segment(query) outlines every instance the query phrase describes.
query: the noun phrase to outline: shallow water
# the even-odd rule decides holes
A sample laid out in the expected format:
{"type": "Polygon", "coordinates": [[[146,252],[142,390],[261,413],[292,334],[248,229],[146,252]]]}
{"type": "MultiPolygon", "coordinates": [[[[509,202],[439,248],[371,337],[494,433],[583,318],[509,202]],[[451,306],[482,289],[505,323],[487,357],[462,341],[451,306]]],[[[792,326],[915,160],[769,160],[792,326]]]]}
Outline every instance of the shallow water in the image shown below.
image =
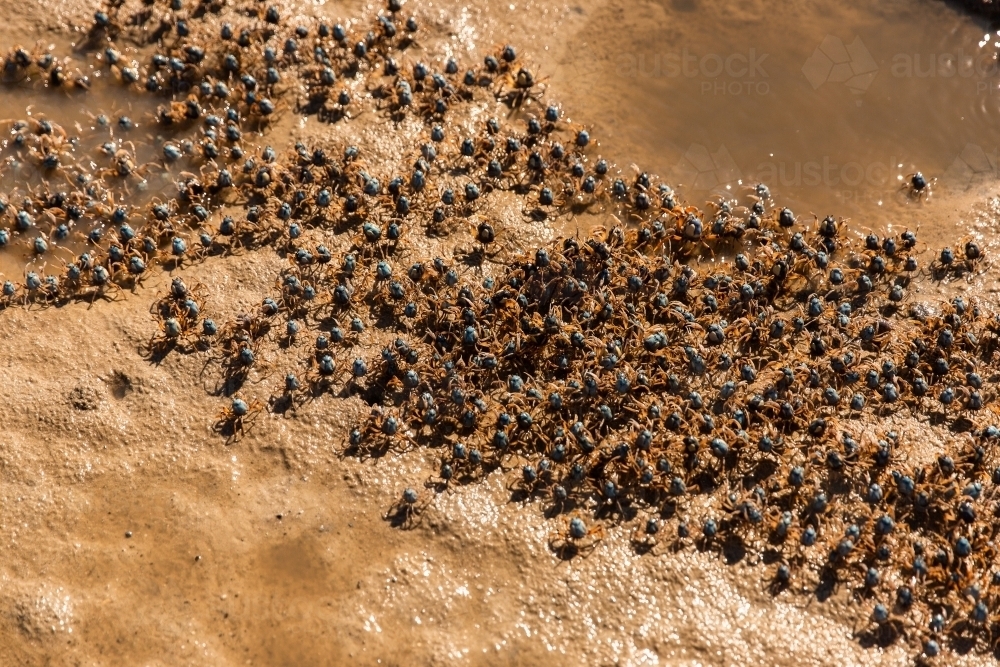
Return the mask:
{"type": "Polygon", "coordinates": [[[700,0],[663,0],[643,3],[614,3],[595,12],[575,39],[569,58],[552,78],[569,91],[568,103],[578,121],[593,125],[603,140],[602,150],[625,166],[629,161],[672,182],[683,197],[698,204],[717,195],[747,197],[747,185],[764,182],[776,198],[808,221],[812,214],[849,217],[860,227],[940,225],[941,214],[979,184],[995,180],[1000,132],[1000,80],[996,58],[1000,37],[995,31],[985,40],[986,29],[965,13],[933,0],[810,3],[806,8],[769,0],[735,4],[700,0]],[[908,175],[918,170],[931,182],[932,196],[921,203],[900,190],[908,175]]]}
{"type": "Polygon", "coordinates": [[[120,204],[130,210],[128,222],[141,228],[138,210],[155,196],[163,194],[171,185],[171,178],[151,162],[156,158],[156,100],[146,97],[123,95],[120,84],[104,80],[89,70],[93,85],[88,92],[53,89],[43,82],[29,80],[3,86],[5,109],[12,117],[0,119],[0,195],[10,208],[1,225],[11,232],[10,244],[0,252],[0,272],[18,276],[23,265],[59,264],[59,260],[69,261],[86,247],[85,238],[94,229],[105,230],[107,214],[120,204]],[[83,211],[83,216],[75,220],[41,214],[29,205],[36,223],[29,229],[18,229],[13,212],[24,208],[25,197],[44,198],[60,193],[83,191],[89,182],[97,185],[92,198],[79,195],[77,203],[83,211]],[[124,150],[139,169],[125,179],[114,175],[115,155],[124,150]],[[39,237],[44,238],[49,246],[45,253],[36,253],[31,244],[39,237]],[[41,142],[40,122],[52,122],[52,128],[41,142]],[[43,161],[46,155],[57,156],[58,164],[48,167],[43,161]],[[55,231],[59,224],[66,224],[70,234],[64,236],[55,231]]]}
{"type": "MultiPolygon", "coordinates": [[[[554,64],[542,57],[543,69],[573,118],[595,130],[603,151],[631,179],[630,164],[666,178],[686,201],[697,204],[723,196],[748,204],[754,183],[765,183],[776,200],[791,207],[803,220],[830,214],[851,219],[856,229],[924,226],[928,242],[945,242],[960,214],[996,180],[1000,135],[1000,77],[997,61],[1000,33],[991,33],[967,14],[935,0],[896,0],[876,6],[865,3],[822,3],[806,10],[764,0],[734,6],[712,1],[664,0],[640,3],[611,2],[594,8],[569,7],[560,20],[565,27],[582,26],[570,39],[566,57],[554,64]],[[907,177],[918,170],[930,181],[926,196],[912,197],[906,189],[907,177]],[[611,20],[624,28],[606,31],[611,20]]],[[[136,208],[169,191],[179,171],[200,164],[188,157],[166,166],[160,154],[166,135],[153,118],[159,100],[143,94],[126,94],[101,58],[77,56],[68,66],[89,75],[93,85],[88,93],[64,93],[30,80],[3,89],[11,120],[45,117],[58,123],[77,141],[63,159],[67,182],[81,171],[95,176],[114,161],[101,147],[134,148],[137,165],[152,161],[145,175],[112,184],[110,191],[136,208]],[[115,125],[124,114],[138,126],[126,132],[115,125]],[[110,125],[102,127],[95,120],[103,113],[110,125]]],[[[0,273],[19,275],[25,262],[38,266],[67,259],[84,248],[81,241],[92,228],[105,226],[98,214],[75,223],[69,240],[52,238],[53,224],[13,236],[11,247],[0,252],[0,273]],[[39,233],[48,239],[54,254],[36,255],[30,244],[39,233]]],[[[12,142],[17,133],[10,128],[0,144],[0,190],[14,207],[25,189],[39,185],[44,171],[38,159],[12,142]]],[[[459,29],[457,50],[478,50],[477,33],[459,29]]],[[[340,6],[301,7],[306,12],[337,17],[340,6]]],[[[483,33],[503,32],[503,23],[480,22],[475,29],[483,33]]],[[[476,18],[463,15],[455,22],[468,28],[476,18]]],[[[547,14],[549,9],[531,5],[530,12],[547,14]]],[[[124,61],[142,57],[126,51],[124,61]]]]}

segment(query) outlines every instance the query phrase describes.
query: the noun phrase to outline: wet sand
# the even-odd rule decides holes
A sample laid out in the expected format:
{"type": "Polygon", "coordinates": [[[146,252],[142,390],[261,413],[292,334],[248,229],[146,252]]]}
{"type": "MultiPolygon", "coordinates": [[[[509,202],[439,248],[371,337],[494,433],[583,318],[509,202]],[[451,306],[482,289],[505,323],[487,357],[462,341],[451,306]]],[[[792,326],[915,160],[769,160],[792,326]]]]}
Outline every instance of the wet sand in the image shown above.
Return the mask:
{"type": "MultiPolygon", "coordinates": [[[[216,407],[196,382],[198,360],[177,358],[153,368],[132,352],[148,334],[148,323],[125,301],[86,310],[85,304],[38,312],[6,312],[0,330],[5,340],[51,332],[4,355],[4,374],[20,381],[5,383],[0,396],[10,415],[3,445],[4,564],[0,624],[6,664],[261,664],[266,665],[419,664],[901,664],[905,650],[863,650],[844,621],[857,613],[846,600],[813,601],[788,593],[774,598],[764,590],[761,567],[727,566],[715,556],[691,550],[657,557],[636,555],[628,545],[628,527],[616,528],[593,555],[563,563],[547,547],[559,523],[544,518],[540,505],[511,503],[504,474],[436,497],[420,525],[410,532],[393,529],[380,516],[406,485],[418,486],[435,464],[414,454],[367,464],[337,456],[350,424],[368,409],[359,401],[323,400],[297,419],[268,418],[236,445],[226,448],[208,427],[216,407]],[[49,377],[32,371],[41,365],[62,369],[49,377]]],[[[254,264],[238,260],[184,274],[211,287],[210,299],[245,297],[268,286],[253,282],[254,264]],[[234,295],[223,279],[239,271],[244,283],[234,295]]],[[[148,289],[167,289],[166,278],[148,289]]]]}
{"type": "MultiPolygon", "coordinates": [[[[0,316],[0,401],[4,406],[0,455],[0,663],[14,665],[295,665],[384,664],[557,665],[596,664],[906,664],[906,648],[864,649],[851,638],[857,603],[838,595],[822,603],[788,592],[774,597],[766,592],[762,569],[744,561],[730,567],[715,556],[696,552],[640,557],[628,547],[628,527],[614,528],[593,555],[564,563],[550,551],[547,539],[560,527],[535,504],[510,503],[504,475],[437,495],[414,531],[393,530],[381,515],[406,486],[419,486],[438,462],[418,452],[373,463],[338,457],[350,426],[369,409],[360,399],[323,398],[295,417],[265,416],[243,440],[226,447],[210,426],[223,401],[206,397],[198,356],[173,355],[153,366],[135,352],[155,328],[147,312],[149,300],[169,287],[170,275],[158,274],[146,281],[139,298],[45,309],[9,309],[0,316]]],[[[667,169],[674,160],[656,162],[657,148],[645,153],[641,118],[621,110],[614,124],[596,99],[631,99],[605,71],[606,96],[589,93],[578,84],[575,55],[605,33],[610,19],[626,11],[616,3],[518,4],[512,9],[478,1],[460,12],[452,5],[425,4],[421,15],[433,37],[425,46],[431,55],[474,54],[506,41],[523,45],[550,76],[551,93],[574,119],[600,130],[603,151],[623,164],[635,160],[650,170],[667,169]]],[[[281,261],[271,253],[253,252],[191,266],[175,274],[208,286],[207,301],[223,316],[268,295],[281,261]]],[[[995,231],[996,215],[979,190],[958,202],[935,204],[933,219],[995,231]]],[[[0,28],[0,44],[50,24],[50,13],[18,4],[15,22],[0,28]]],[[[533,229],[509,215],[511,236],[525,241],[553,231],[533,229]]],[[[85,23],[91,9],[72,5],[65,17],[85,23]]],[[[981,664],[988,659],[950,657],[955,664],[981,664]]],[[[339,14],[339,5],[326,5],[309,11],[339,14]]],[[[297,136],[330,129],[306,124],[297,136]]]]}

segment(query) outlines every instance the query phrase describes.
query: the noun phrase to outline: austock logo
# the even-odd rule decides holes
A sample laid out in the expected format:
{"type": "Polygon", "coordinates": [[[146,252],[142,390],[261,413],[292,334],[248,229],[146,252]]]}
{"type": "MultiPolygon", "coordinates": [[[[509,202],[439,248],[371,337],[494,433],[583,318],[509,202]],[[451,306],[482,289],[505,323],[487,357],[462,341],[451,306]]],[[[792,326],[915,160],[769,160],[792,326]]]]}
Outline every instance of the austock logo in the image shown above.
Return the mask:
{"type": "Polygon", "coordinates": [[[953,192],[965,192],[976,182],[986,178],[996,179],[998,175],[998,149],[988,152],[980,145],[968,143],[944,172],[941,179],[941,184],[943,188],[953,192]]]}
{"type": "Polygon", "coordinates": [[[859,37],[855,38],[850,44],[846,44],[838,37],[827,35],[802,67],[803,73],[814,90],[828,83],[842,83],[857,96],[863,94],[872,83],[878,72],[878,65],[859,37]]]}
{"type": "Polygon", "coordinates": [[[722,145],[713,153],[703,144],[692,144],[672,171],[675,182],[682,183],[693,190],[726,193],[732,184],[740,182],[742,178],[741,172],[726,147],[722,145]]]}
{"type": "Polygon", "coordinates": [[[658,53],[623,53],[616,58],[616,73],[619,78],[683,78],[700,80],[700,94],[735,96],[740,95],[766,95],[770,93],[769,74],[763,65],[769,54],[758,52],[752,47],[746,53],[736,52],[727,54],[711,53],[700,55],[692,53],[685,47],[680,52],[658,53]]]}

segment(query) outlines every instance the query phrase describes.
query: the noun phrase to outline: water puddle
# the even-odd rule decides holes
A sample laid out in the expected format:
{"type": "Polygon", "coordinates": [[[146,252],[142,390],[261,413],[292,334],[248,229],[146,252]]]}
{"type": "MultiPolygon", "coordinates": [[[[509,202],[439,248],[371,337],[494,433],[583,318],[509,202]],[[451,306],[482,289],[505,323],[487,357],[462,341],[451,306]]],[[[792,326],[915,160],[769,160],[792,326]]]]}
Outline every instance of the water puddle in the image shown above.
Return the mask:
{"type": "MultiPolygon", "coordinates": [[[[255,132],[240,130],[233,136],[228,107],[214,116],[203,110],[197,120],[182,119],[168,126],[159,121],[160,112],[171,104],[171,99],[142,91],[122,80],[129,67],[138,78],[149,55],[126,49],[120,52],[101,51],[74,59],[58,58],[44,67],[37,66],[44,53],[30,53],[31,66],[6,69],[0,88],[8,117],[0,118],[0,272],[8,279],[20,279],[26,270],[58,275],[68,263],[90,247],[127,234],[142,234],[151,204],[169,204],[171,217],[177,214],[178,182],[215,178],[218,171],[252,151],[258,150],[255,132]],[[52,86],[51,72],[60,63],[71,79],[86,77],[86,86],[52,86]]],[[[176,95],[174,104],[184,105],[184,94],[176,95]]]]}
{"type": "Polygon", "coordinates": [[[568,92],[577,120],[594,125],[606,148],[621,165],[633,161],[666,179],[695,205],[720,195],[742,198],[758,181],[768,185],[775,199],[808,220],[812,214],[850,217],[857,227],[880,228],[889,225],[934,227],[933,234],[944,233],[943,222],[965,207],[970,195],[996,179],[1000,138],[1000,76],[997,59],[1000,32],[990,33],[965,13],[933,0],[901,0],[885,3],[825,3],[806,9],[771,0],[757,0],[737,5],[706,0],[662,0],[599,10],[577,37],[576,56],[555,77],[568,92]],[[909,175],[920,171],[928,184],[921,196],[911,196],[909,175]]]}

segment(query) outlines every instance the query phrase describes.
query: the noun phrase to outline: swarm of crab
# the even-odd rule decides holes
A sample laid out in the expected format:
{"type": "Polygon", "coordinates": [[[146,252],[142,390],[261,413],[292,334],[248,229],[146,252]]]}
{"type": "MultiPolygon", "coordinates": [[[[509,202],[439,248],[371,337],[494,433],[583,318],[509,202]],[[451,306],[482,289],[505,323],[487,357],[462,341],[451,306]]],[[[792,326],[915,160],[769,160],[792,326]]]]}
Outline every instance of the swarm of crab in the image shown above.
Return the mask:
{"type": "MultiPolygon", "coordinates": [[[[946,649],[1000,650],[1000,578],[995,541],[1000,511],[996,380],[1000,317],[983,303],[960,297],[934,304],[912,298],[915,284],[972,276],[986,267],[986,251],[974,238],[930,254],[911,231],[858,238],[836,217],[806,220],[775,204],[765,184],[700,208],[683,203],[671,187],[638,170],[625,176],[597,155],[588,129],[567,122],[560,107],[543,102],[545,87],[533,66],[511,46],[499,47],[478,65],[463,68],[455,58],[429,65],[413,57],[420,23],[395,1],[369,22],[287,24],[274,5],[160,2],[114,3],[96,14],[85,45],[130,95],[163,98],[150,120],[165,137],[156,159],[139,165],[136,148],[122,136],[99,147],[107,166],[89,171],[76,156],[79,145],[51,120],[11,121],[8,151],[41,166],[41,183],[0,199],[0,245],[25,246],[37,256],[63,249],[61,273],[33,267],[3,283],[0,305],[33,305],[117,297],[159,266],[169,269],[231,253],[272,249],[288,259],[273,289],[251,312],[219,325],[205,314],[205,287],[178,279],[152,305],[153,333],[140,352],[157,364],[171,354],[205,354],[212,392],[227,402],[211,423],[230,442],[240,439],[263,415],[310,409],[323,396],[362,396],[372,411],[342,445],[343,454],[370,459],[419,447],[436,451],[441,462],[422,493],[409,487],[385,516],[401,527],[415,527],[432,494],[504,474],[515,501],[540,503],[559,526],[549,544],[559,557],[585,556],[600,546],[608,526],[624,524],[635,551],[664,555],[689,547],[761,563],[770,589],[825,596],[842,587],[859,603],[858,638],[873,645],[905,641],[927,659],[946,649]],[[325,123],[346,123],[363,110],[379,115],[388,133],[410,121],[404,160],[388,169],[350,141],[322,141],[277,152],[267,144],[267,129],[282,114],[314,115],[325,123]],[[519,247],[493,206],[499,192],[518,201],[527,222],[549,222],[587,211],[607,225],[532,248],[519,247]],[[121,198],[155,169],[174,177],[175,193],[126,207],[121,198]],[[940,440],[932,454],[913,435],[912,424],[929,425],[940,440]],[[374,350],[357,342],[372,327],[389,343],[374,350]],[[280,347],[299,362],[278,370],[268,356],[280,347]],[[438,257],[416,239],[444,237],[438,257]],[[78,253],[63,241],[75,234],[86,246],[78,253]],[[472,110],[497,110],[484,121],[472,110]]],[[[15,47],[4,61],[4,79],[16,81],[44,70],[49,88],[90,86],[67,62],[15,47]]],[[[925,198],[934,180],[912,175],[910,196],[925,198]]]]}

